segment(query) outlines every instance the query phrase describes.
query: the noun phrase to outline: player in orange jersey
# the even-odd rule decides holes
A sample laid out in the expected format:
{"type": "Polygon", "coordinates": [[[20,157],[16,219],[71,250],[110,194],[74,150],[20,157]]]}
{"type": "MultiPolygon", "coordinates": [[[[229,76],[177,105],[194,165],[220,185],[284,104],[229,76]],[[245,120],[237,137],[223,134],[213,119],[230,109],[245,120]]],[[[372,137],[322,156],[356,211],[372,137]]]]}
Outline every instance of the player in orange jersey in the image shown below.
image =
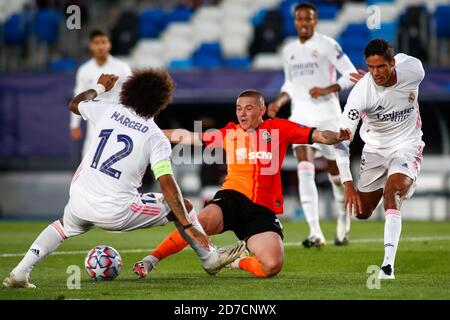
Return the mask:
{"type": "MultiPolygon", "coordinates": [[[[209,236],[232,230],[238,238],[247,241],[247,248],[254,256],[241,258],[232,263],[232,267],[246,270],[259,277],[272,277],[279,273],[284,261],[284,254],[282,226],[276,215],[283,213],[283,202],[280,171],[289,143],[307,144],[318,143],[331,144],[350,139],[348,130],[342,130],[338,133],[330,131],[320,131],[283,119],[262,120],[266,110],[263,96],[258,91],[246,90],[239,95],[236,104],[236,113],[239,124],[231,122],[221,129],[202,133],[192,132],[182,129],[163,131],[172,143],[200,145],[223,148],[226,152],[228,172],[221,190],[217,192],[213,200],[200,211],[198,218],[205,231],[209,236]]],[[[160,260],[183,249],[187,244],[176,231],[169,235],[153,253],[134,265],[134,271],[140,277],[145,277],[156,265],[160,260]]]]}

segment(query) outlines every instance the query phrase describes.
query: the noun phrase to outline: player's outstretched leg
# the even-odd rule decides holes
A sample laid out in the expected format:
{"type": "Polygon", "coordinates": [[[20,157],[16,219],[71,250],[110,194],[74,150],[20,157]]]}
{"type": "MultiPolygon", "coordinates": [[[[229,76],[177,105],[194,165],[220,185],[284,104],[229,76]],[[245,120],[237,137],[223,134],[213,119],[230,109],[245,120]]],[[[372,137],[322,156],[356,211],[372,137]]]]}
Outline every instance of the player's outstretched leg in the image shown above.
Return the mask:
{"type": "Polygon", "coordinates": [[[325,245],[325,240],[319,223],[318,200],[318,193],[315,181],[315,167],[313,163],[308,161],[301,161],[298,165],[297,169],[298,173],[300,199],[305,216],[310,229],[310,234],[303,242],[303,246],[307,248],[314,246],[317,247],[321,247],[325,245]]]}
{"type": "Polygon", "coordinates": [[[347,245],[349,241],[350,228],[351,218],[350,214],[347,214],[344,207],[344,190],[340,180],[340,176],[328,174],[328,177],[331,184],[334,197],[338,213],[336,234],[335,245],[340,246],[347,245]]]}
{"type": "Polygon", "coordinates": [[[245,270],[257,277],[267,278],[276,276],[281,270],[284,260],[284,249],[281,237],[275,232],[270,231],[257,234],[250,237],[247,242],[248,249],[255,255],[251,257],[241,257],[228,266],[232,269],[238,269],[245,270]]]}
{"type": "Polygon", "coordinates": [[[166,237],[158,246],[158,247],[141,261],[138,262],[134,265],[133,270],[140,278],[145,278],[148,274],[150,272],[155,269],[158,263],[165,258],[169,256],[177,253],[189,245],[184,239],[181,235],[178,230],[175,230],[166,237]]]}
{"type": "Polygon", "coordinates": [[[9,276],[4,279],[3,286],[7,288],[34,288],[37,287],[29,282],[29,277],[31,272],[35,265],[45,258],[46,256],[55,251],[60,244],[67,238],[64,227],[60,220],[57,220],[45,228],[33,243],[28,251],[20,262],[11,272],[9,276]]]}

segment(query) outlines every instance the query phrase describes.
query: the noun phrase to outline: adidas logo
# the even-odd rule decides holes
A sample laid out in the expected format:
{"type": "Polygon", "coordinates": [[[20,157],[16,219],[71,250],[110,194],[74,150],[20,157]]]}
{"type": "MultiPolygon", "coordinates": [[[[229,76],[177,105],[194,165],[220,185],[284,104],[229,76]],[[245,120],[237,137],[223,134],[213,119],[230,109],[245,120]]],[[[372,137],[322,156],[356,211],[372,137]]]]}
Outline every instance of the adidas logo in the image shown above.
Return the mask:
{"type": "Polygon", "coordinates": [[[35,255],[39,257],[40,250],[32,248],[32,249],[29,250],[35,254],[35,255]]]}
{"type": "Polygon", "coordinates": [[[384,110],[384,106],[383,108],[381,105],[377,107],[375,111],[379,111],[384,110]]]}
{"type": "Polygon", "coordinates": [[[407,163],[403,163],[402,166],[406,168],[408,168],[408,164],[407,163]]]}
{"type": "Polygon", "coordinates": [[[384,245],[385,249],[387,247],[394,247],[394,245],[390,243],[388,243],[384,245]]]}

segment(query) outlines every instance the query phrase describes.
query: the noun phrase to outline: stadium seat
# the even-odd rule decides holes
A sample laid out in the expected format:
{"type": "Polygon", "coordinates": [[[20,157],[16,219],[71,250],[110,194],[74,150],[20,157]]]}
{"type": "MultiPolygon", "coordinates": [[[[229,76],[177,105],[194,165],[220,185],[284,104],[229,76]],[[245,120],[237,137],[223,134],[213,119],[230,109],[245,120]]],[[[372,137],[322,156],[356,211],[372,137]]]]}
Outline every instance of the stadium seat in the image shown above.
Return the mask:
{"type": "Polygon", "coordinates": [[[59,23],[61,19],[61,14],[56,10],[46,10],[42,9],[37,12],[33,24],[33,31],[35,32],[37,41],[43,43],[50,44],[54,44],[58,41],[59,27],[59,23]]]}
{"type": "Polygon", "coordinates": [[[231,68],[249,68],[251,65],[251,59],[248,57],[242,57],[240,58],[230,58],[225,60],[225,66],[231,68]]]}
{"type": "Polygon", "coordinates": [[[222,65],[221,50],[220,43],[216,42],[210,43],[202,43],[198,49],[194,52],[193,57],[194,66],[202,68],[210,68],[219,67],[222,65]]]}
{"type": "Polygon", "coordinates": [[[434,16],[436,24],[436,36],[439,38],[445,38],[450,39],[450,5],[441,5],[437,6],[435,11],[434,16]]]}
{"type": "Polygon", "coordinates": [[[4,25],[4,43],[7,45],[14,45],[21,44],[25,42],[30,32],[30,28],[31,18],[29,14],[24,12],[19,12],[11,15],[4,25]]]}
{"type": "Polygon", "coordinates": [[[194,37],[194,28],[191,23],[179,22],[176,22],[169,24],[159,37],[165,42],[168,41],[174,41],[190,39],[191,40],[191,42],[194,37]]]}
{"type": "Polygon", "coordinates": [[[287,36],[296,35],[297,33],[294,23],[294,18],[293,11],[295,7],[298,3],[297,1],[290,0],[288,1],[283,1],[280,7],[280,12],[282,17],[283,33],[285,37],[287,36]]]}
{"type": "Polygon", "coordinates": [[[228,58],[233,57],[243,57],[249,55],[249,42],[247,38],[238,35],[228,34],[221,37],[220,42],[222,50],[223,55],[228,58]]]}
{"type": "Polygon", "coordinates": [[[343,25],[345,25],[349,23],[358,23],[363,22],[365,23],[367,16],[366,9],[367,11],[367,5],[363,3],[356,3],[348,2],[343,5],[343,6],[337,17],[338,22],[342,24],[343,25]]]}
{"type": "Polygon", "coordinates": [[[186,8],[175,8],[174,10],[170,12],[167,18],[167,23],[170,24],[174,22],[187,22],[190,20],[193,13],[192,9],[186,8]]]}
{"type": "Polygon", "coordinates": [[[196,48],[196,44],[189,39],[180,39],[176,41],[164,41],[163,59],[167,64],[173,60],[181,60],[186,59],[191,57],[194,52],[196,48]]]}
{"type": "Polygon", "coordinates": [[[190,39],[193,40],[197,43],[210,42],[214,42],[218,41],[221,35],[222,31],[221,25],[216,22],[200,20],[196,20],[194,23],[194,39],[190,39]]]}
{"type": "Polygon", "coordinates": [[[339,7],[338,5],[330,4],[319,4],[317,7],[318,12],[318,16],[320,20],[331,20],[335,19],[339,11],[339,7]]]}
{"type": "Polygon", "coordinates": [[[168,65],[168,68],[173,69],[192,69],[194,65],[192,59],[190,58],[186,59],[175,59],[170,61],[168,65]]]}
{"type": "Polygon", "coordinates": [[[282,70],[283,68],[282,56],[277,53],[258,53],[254,58],[252,64],[252,68],[257,69],[269,69],[282,70]]]}
{"type": "Polygon", "coordinates": [[[380,38],[384,39],[388,41],[394,45],[397,41],[397,33],[398,25],[395,21],[390,23],[381,23],[380,28],[381,29],[376,29],[370,30],[371,38],[371,39],[380,38]]]}
{"type": "Polygon", "coordinates": [[[52,61],[49,64],[49,68],[47,68],[51,71],[57,72],[66,71],[72,71],[76,69],[77,65],[75,60],[68,58],[64,59],[60,59],[52,61]]]}
{"type": "Polygon", "coordinates": [[[343,26],[338,20],[328,20],[323,21],[319,21],[316,27],[316,32],[321,33],[330,37],[335,38],[342,32],[343,26]]]}
{"type": "Polygon", "coordinates": [[[138,18],[139,34],[139,38],[156,38],[165,27],[166,25],[166,14],[163,10],[157,9],[147,9],[140,12],[138,18]]]}

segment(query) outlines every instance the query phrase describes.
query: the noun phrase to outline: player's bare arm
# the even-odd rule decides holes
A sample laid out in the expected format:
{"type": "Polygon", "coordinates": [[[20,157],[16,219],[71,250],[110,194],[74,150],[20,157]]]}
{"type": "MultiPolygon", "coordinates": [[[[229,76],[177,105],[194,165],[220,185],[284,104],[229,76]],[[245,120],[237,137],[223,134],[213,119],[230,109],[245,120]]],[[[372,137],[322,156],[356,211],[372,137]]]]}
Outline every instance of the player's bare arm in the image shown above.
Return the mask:
{"type": "Polygon", "coordinates": [[[317,98],[323,96],[325,96],[332,93],[341,91],[341,88],[339,84],[334,84],[327,87],[321,88],[319,87],[315,87],[311,88],[309,92],[312,98],[317,98]]]}
{"type": "Polygon", "coordinates": [[[281,92],[277,99],[273,102],[270,103],[267,108],[267,115],[271,118],[275,118],[280,109],[290,101],[290,96],[285,92],[281,92]]]}
{"type": "Polygon", "coordinates": [[[363,76],[368,72],[362,69],[358,69],[358,73],[350,73],[350,81],[351,81],[356,84],[359,80],[363,78],[363,76]]]}
{"type": "Polygon", "coordinates": [[[210,243],[209,238],[204,234],[199,231],[194,227],[189,219],[187,211],[179,188],[175,180],[171,174],[166,174],[159,177],[158,180],[165,200],[171,209],[176,218],[185,230],[186,233],[203,247],[209,251],[209,247],[210,243]]]}
{"type": "Polygon", "coordinates": [[[176,144],[193,145],[200,146],[204,143],[202,143],[201,134],[198,132],[193,132],[183,129],[165,129],[167,130],[162,130],[165,135],[169,140],[172,143],[176,144]]]}
{"type": "Polygon", "coordinates": [[[78,104],[83,101],[94,99],[100,92],[106,92],[112,89],[117,81],[118,80],[118,76],[110,74],[103,74],[98,78],[97,84],[101,89],[90,89],[79,94],[70,101],[69,107],[72,112],[78,115],[80,115],[78,108],[78,104]]]}
{"type": "Polygon", "coordinates": [[[318,130],[314,130],[313,134],[312,135],[312,142],[314,143],[318,143],[332,145],[342,141],[349,140],[351,140],[351,131],[348,129],[340,129],[340,131],[339,132],[335,132],[327,130],[323,131],[318,130]]]}

